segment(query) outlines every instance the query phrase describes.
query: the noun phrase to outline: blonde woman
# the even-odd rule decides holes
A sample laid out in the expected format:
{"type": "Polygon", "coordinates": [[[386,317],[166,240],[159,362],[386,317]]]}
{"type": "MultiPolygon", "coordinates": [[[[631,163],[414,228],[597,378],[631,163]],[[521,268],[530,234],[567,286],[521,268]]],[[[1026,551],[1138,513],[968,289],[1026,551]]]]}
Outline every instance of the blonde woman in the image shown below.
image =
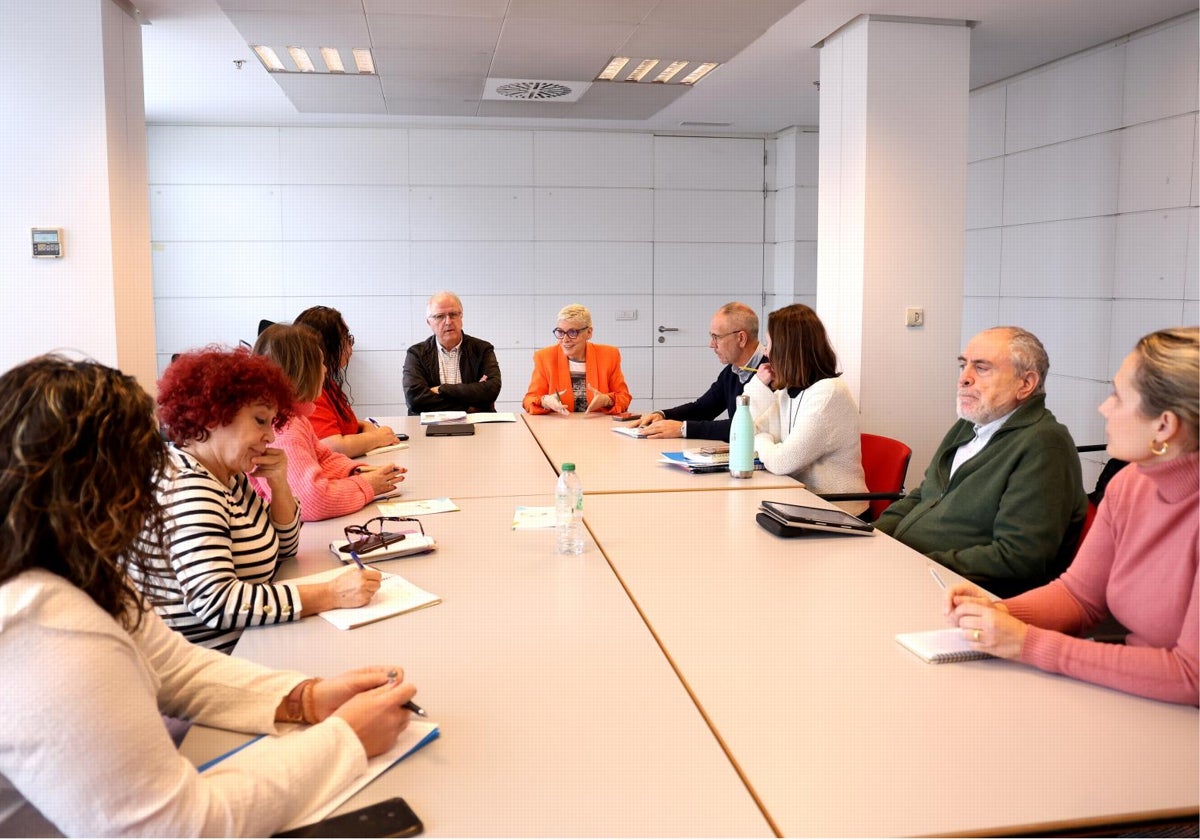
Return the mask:
{"type": "Polygon", "coordinates": [[[522,406],[531,414],[586,412],[620,413],[627,409],[632,399],[620,367],[620,352],[618,347],[590,342],[593,333],[591,313],[583,305],[571,304],[559,311],[556,327],[551,331],[558,343],[535,352],[533,374],[522,406]]]}

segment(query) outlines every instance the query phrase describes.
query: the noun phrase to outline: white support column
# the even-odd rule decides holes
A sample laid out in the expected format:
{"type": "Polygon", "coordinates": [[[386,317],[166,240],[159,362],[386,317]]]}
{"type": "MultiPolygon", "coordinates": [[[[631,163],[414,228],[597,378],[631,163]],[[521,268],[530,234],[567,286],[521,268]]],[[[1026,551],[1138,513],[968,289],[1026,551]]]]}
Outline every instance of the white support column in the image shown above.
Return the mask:
{"type": "Polygon", "coordinates": [[[11,59],[0,89],[0,156],[4,199],[0,207],[0,307],[7,313],[5,329],[0,337],[0,371],[31,357],[60,347],[77,350],[137,377],[152,392],[156,376],[140,26],[111,0],[42,0],[19,14],[6,15],[0,30],[0,50],[11,59]],[[57,261],[31,258],[30,227],[63,227],[65,256],[57,261]]]}
{"type": "Polygon", "coordinates": [[[907,484],[915,485],[954,416],[954,387],[960,338],[965,209],[969,76],[969,30],[964,23],[864,16],[855,19],[822,42],[821,65],[817,309],[835,345],[846,379],[860,405],[863,430],[901,438],[915,450],[907,484]],[[923,307],[925,323],[919,327],[905,327],[905,307],[923,307]]]}

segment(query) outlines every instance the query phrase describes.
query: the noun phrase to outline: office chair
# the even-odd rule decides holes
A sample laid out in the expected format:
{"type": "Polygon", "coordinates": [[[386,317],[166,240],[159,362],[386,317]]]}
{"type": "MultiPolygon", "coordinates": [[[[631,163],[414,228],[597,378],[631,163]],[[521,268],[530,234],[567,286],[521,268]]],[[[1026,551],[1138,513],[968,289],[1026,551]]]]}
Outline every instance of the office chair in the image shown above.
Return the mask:
{"type": "Polygon", "coordinates": [[[869,507],[859,518],[873,522],[890,504],[903,497],[904,483],[912,452],[910,447],[895,439],[864,433],[861,436],[861,454],[865,480],[869,492],[862,494],[817,494],[827,501],[870,501],[869,507]]]}

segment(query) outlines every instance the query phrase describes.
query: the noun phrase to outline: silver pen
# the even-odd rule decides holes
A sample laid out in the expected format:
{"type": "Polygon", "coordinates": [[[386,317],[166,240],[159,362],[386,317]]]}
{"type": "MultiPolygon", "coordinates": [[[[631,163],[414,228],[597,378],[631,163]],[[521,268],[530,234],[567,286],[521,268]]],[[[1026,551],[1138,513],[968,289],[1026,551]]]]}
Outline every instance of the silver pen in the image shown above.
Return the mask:
{"type": "Polygon", "coordinates": [[[946,590],[946,584],[932,565],[928,565],[927,568],[935,581],[941,589],[946,590]]]}

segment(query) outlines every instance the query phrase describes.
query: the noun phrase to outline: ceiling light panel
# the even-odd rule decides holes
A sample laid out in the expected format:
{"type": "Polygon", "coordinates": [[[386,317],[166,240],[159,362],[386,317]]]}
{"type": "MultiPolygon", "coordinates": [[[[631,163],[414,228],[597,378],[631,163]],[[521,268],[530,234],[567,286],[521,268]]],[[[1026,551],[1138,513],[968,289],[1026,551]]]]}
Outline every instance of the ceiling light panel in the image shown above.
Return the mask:
{"type": "Polygon", "coordinates": [[[713,61],[705,62],[682,59],[669,60],[654,58],[641,58],[625,56],[613,56],[593,81],[607,81],[665,85],[693,85],[719,66],[720,62],[713,61]]]}
{"type": "Polygon", "coordinates": [[[326,46],[310,47],[292,45],[277,47],[259,44],[250,44],[265,69],[274,74],[353,75],[375,75],[374,61],[369,48],[342,48],[326,46]],[[343,56],[354,56],[354,69],[348,74],[343,56]],[[288,56],[289,62],[280,58],[280,54],[288,56]],[[314,55],[320,55],[320,61],[313,61],[314,55]]]}

